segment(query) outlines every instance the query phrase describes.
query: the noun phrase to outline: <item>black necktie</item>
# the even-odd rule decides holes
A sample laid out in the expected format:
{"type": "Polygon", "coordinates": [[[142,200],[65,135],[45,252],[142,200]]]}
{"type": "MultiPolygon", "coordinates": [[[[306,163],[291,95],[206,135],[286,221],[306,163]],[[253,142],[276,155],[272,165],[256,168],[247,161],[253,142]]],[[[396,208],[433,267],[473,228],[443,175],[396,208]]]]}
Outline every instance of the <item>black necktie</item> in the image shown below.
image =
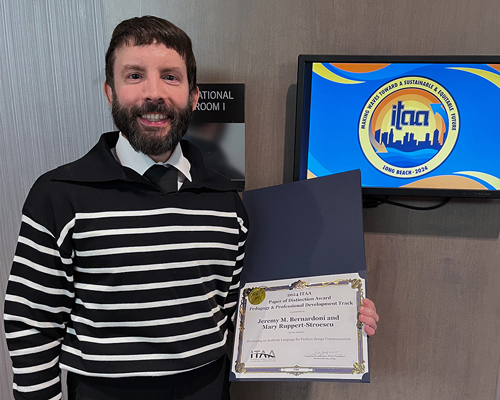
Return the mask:
{"type": "Polygon", "coordinates": [[[169,166],[165,167],[157,164],[150,167],[144,174],[145,177],[161,190],[165,193],[170,193],[178,191],[178,171],[175,167],[169,166]]]}

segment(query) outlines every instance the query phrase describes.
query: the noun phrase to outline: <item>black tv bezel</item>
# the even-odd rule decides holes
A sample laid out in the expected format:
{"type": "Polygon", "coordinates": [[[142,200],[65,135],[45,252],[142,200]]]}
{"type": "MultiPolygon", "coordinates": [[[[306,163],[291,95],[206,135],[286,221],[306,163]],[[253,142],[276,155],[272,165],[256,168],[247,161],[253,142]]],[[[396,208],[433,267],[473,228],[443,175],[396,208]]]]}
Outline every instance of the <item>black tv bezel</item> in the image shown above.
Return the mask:
{"type": "MultiPolygon", "coordinates": [[[[500,64],[500,56],[488,55],[389,55],[382,56],[372,55],[352,55],[302,54],[298,57],[295,134],[295,142],[293,172],[293,181],[306,179],[308,146],[309,122],[312,68],[312,63],[435,63],[456,63],[479,64],[500,64]]],[[[500,198],[500,190],[447,189],[429,188],[408,188],[374,187],[362,187],[362,195],[373,196],[396,196],[429,197],[486,198],[500,198]]]]}

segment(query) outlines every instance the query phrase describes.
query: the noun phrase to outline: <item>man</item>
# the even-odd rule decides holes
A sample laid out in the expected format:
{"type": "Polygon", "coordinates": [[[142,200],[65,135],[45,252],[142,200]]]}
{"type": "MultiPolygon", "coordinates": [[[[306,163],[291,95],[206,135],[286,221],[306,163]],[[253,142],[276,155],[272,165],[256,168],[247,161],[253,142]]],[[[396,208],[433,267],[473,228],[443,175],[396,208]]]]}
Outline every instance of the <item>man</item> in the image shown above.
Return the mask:
{"type": "MultiPolygon", "coordinates": [[[[228,331],[236,304],[248,225],[246,213],[237,192],[231,182],[204,167],[202,156],[193,145],[181,140],[199,96],[196,80],[196,65],[189,37],[170,22],[149,16],[124,21],[115,28],[106,57],[105,94],[111,106],[114,120],[120,131],[103,134],[97,145],[81,159],[44,174],[35,183],[24,205],[21,231],[7,291],[5,310],[6,334],[14,371],[14,394],[16,399],[61,399],[60,368],[68,371],[68,398],[80,400],[141,399],[228,399],[226,349],[228,331]]],[[[367,302],[360,319],[373,333],[378,319],[373,305],[367,302]]]]}

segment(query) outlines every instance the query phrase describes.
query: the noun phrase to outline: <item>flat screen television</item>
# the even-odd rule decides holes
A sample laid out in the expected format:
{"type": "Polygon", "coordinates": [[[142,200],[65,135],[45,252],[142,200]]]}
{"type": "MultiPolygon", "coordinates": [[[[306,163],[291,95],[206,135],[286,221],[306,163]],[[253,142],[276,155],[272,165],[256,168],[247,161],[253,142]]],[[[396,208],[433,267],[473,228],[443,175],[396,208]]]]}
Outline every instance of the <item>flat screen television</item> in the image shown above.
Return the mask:
{"type": "Polygon", "coordinates": [[[500,198],[500,56],[357,56],[335,55],[299,55],[298,68],[294,181],[356,169],[361,171],[363,195],[393,195],[500,198]]]}

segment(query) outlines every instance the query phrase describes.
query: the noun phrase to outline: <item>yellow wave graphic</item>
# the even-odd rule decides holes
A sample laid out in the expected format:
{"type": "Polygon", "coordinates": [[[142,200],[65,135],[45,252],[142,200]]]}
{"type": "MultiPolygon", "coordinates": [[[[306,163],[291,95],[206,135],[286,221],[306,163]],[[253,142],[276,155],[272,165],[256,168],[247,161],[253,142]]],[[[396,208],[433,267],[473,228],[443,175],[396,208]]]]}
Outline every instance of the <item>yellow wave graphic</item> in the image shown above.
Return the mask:
{"type": "Polygon", "coordinates": [[[345,84],[355,84],[364,83],[364,81],[356,81],[344,78],[334,73],[326,68],[326,67],[319,63],[314,63],[313,66],[313,72],[326,79],[335,82],[345,84]]]}
{"type": "Polygon", "coordinates": [[[474,74],[483,78],[489,81],[495,85],[500,88],[500,75],[497,74],[492,72],[474,68],[473,68],[451,67],[449,68],[451,69],[460,70],[474,74]]]}
{"type": "Polygon", "coordinates": [[[473,177],[480,179],[485,182],[486,182],[496,189],[500,189],[500,179],[496,177],[482,172],[470,171],[462,171],[458,172],[454,172],[457,174],[460,174],[473,177]]]}
{"type": "Polygon", "coordinates": [[[307,170],[307,179],[309,179],[316,178],[317,176],[313,174],[310,170],[307,170]]]}
{"type": "Polygon", "coordinates": [[[449,175],[440,175],[442,176],[437,176],[419,179],[408,184],[400,186],[406,188],[413,188],[436,189],[454,189],[483,190],[487,190],[487,187],[480,183],[470,178],[461,176],[449,175]]]}

